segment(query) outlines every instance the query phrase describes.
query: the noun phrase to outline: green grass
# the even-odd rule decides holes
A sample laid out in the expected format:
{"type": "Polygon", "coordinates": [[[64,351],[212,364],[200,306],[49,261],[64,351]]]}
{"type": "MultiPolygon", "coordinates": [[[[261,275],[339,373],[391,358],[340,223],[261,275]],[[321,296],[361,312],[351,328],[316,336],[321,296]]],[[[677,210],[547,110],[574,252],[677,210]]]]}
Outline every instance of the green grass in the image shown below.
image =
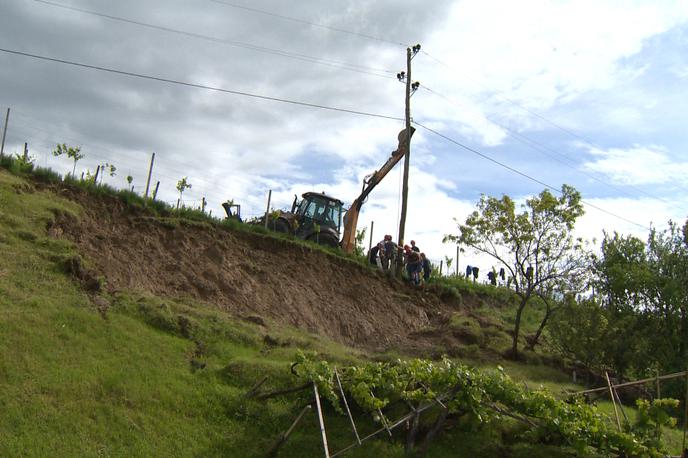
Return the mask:
{"type": "MultiPolygon", "coordinates": [[[[48,237],[46,229],[57,213],[67,213],[77,218],[83,211],[78,205],[46,191],[38,191],[31,182],[0,169],[0,343],[0,456],[262,456],[279,434],[287,429],[305,401],[298,394],[262,402],[242,397],[261,378],[268,377],[263,390],[279,389],[294,384],[288,368],[298,348],[313,351],[338,364],[354,364],[368,358],[379,358],[318,336],[267,322],[266,327],[234,318],[209,305],[188,300],[158,297],[142,291],[122,291],[112,295],[89,296],[65,272],[64,261],[78,255],[72,243],[48,237]]],[[[518,442],[519,428],[509,423],[472,432],[458,426],[438,439],[428,456],[573,456],[568,449],[518,442]]],[[[471,310],[495,326],[482,326],[474,316],[458,314],[450,319],[450,326],[475,333],[476,347],[504,347],[504,331],[494,330],[507,325],[513,309],[498,305],[495,298],[471,310]]],[[[499,361],[513,377],[535,388],[541,385],[557,393],[573,386],[566,375],[549,366],[499,361]]],[[[322,450],[315,414],[309,412],[279,455],[286,457],[319,456],[322,450]]],[[[347,418],[325,407],[330,450],[342,448],[354,440],[347,418]]],[[[354,457],[403,457],[403,440],[390,441],[385,435],[346,455],[354,457]]],[[[369,416],[356,415],[361,435],[380,427],[369,416]]],[[[163,218],[182,224],[210,224],[203,220],[179,218],[171,214],[163,218]]],[[[473,362],[492,371],[498,362],[494,359],[473,362]]],[[[143,205],[138,196],[122,193],[119,198],[131,199],[131,205],[143,205]]],[[[529,329],[538,322],[536,306],[527,321],[529,329]]],[[[672,429],[665,436],[675,446],[680,436],[672,429]]],[[[58,178],[44,171],[45,181],[58,178]]],[[[111,193],[95,186],[88,191],[111,193]]]]}

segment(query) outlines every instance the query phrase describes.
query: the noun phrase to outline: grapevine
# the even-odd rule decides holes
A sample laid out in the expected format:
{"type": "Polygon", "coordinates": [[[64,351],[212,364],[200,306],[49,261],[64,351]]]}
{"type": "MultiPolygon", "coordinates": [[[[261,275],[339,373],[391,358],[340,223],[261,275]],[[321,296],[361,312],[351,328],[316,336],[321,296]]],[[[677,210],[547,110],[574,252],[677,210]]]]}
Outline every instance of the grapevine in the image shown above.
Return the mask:
{"type": "MultiPolygon", "coordinates": [[[[543,389],[531,391],[514,381],[500,368],[495,372],[480,371],[446,358],[437,361],[417,359],[399,360],[393,363],[372,362],[357,366],[336,368],[347,397],[352,399],[365,411],[373,413],[396,401],[403,401],[417,405],[436,401],[441,398],[449,414],[463,415],[477,426],[500,420],[506,417],[521,419],[529,428],[529,433],[552,442],[567,444],[582,452],[589,448],[604,452],[637,456],[659,457],[664,455],[661,442],[650,435],[641,433],[650,429],[649,422],[669,424],[664,407],[675,405],[675,401],[664,400],[651,405],[641,404],[647,412],[653,409],[654,415],[643,415],[643,428],[628,427],[623,433],[613,429],[608,419],[593,406],[585,404],[581,399],[559,400],[543,389]]],[[[300,352],[296,358],[295,373],[301,381],[315,383],[320,394],[330,402],[336,411],[341,413],[339,389],[334,374],[334,368],[326,361],[319,361],[300,352]]]]}

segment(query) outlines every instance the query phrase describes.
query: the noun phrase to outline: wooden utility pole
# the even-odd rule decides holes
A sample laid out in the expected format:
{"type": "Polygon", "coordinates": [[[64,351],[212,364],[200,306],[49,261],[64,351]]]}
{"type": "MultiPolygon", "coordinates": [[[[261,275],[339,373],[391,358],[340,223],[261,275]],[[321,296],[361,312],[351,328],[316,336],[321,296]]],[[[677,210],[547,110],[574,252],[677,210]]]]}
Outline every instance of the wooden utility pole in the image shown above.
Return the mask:
{"type": "Polygon", "coordinates": [[[410,101],[411,93],[411,64],[412,52],[411,48],[407,48],[406,90],[405,95],[405,124],[407,136],[406,152],[405,153],[403,175],[402,195],[401,210],[399,228],[398,244],[402,247],[404,243],[406,217],[407,211],[408,185],[409,169],[411,130],[410,101]]]}
{"type": "Polygon", "coordinates": [[[7,129],[10,111],[10,108],[7,108],[6,116],[5,121],[2,138],[2,142],[0,148],[0,158],[2,158],[4,154],[4,148],[7,129]]]}

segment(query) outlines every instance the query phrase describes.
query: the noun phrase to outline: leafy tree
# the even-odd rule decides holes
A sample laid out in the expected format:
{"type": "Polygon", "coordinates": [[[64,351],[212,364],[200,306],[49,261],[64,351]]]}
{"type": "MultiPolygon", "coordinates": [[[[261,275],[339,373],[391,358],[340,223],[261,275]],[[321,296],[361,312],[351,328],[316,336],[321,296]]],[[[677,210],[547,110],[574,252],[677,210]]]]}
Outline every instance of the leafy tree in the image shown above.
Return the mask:
{"type": "Polygon", "coordinates": [[[367,227],[365,227],[356,231],[354,253],[358,256],[365,257],[365,250],[364,250],[367,227]]]}
{"type": "Polygon", "coordinates": [[[69,147],[65,143],[61,144],[58,144],[52,153],[56,157],[64,155],[73,160],[74,164],[72,174],[73,178],[75,175],[75,170],[77,162],[85,156],[81,151],[80,147],[69,147]]]}
{"type": "Polygon", "coordinates": [[[635,237],[605,234],[600,256],[595,259],[596,285],[601,300],[616,331],[607,341],[609,355],[608,362],[619,374],[634,372],[640,375],[656,367],[664,371],[683,370],[688,356],[688,247],[686,243],[686,225],[681,228],[671,221],[666,231],[651,230],[647,243],[635,237]]]}
{"type": "Polygon", "coordinates": [[[100,182],[102,183],[103,178],[106,173],[111,177],[114,177],[116,174],[116,167],[114,164],[106,163],[103,165],[101,165],[101,178],[100,182]]]}
{"type": "Polygon", "coordinates": [[[443,242],[460,243],[495,258],[508,272],[519,301],[516,312],[511,353],[513,357],[518,357],[518,344],[522,313],[532,297],[536,294],[549,299],[555,290],[561,295],[579,290],[581,275],[586,269],[586,256],[582,240],[573,238],[572,232],[575,222],[584,212],[582,207],[580,193],[571,186],[563,185],[560,197],[556,197],[546,190],[527,200],[521,207],[523,211],[517,214],[515,202],[506,194],[500,199],[483,195],[478,203],[477,208],[459,227],[459,235],[446,235],[443,242]]]}
{"type": "Polygon", "coordinates": [[[553,319],[549,327],[550,343],[555,351],[564,357],[580,364],[590,371],[597,371],[604,367],[606,342],[610,325],[606,315],[606,311],[593,299],[588,299],[577,302],[572,297],[568,299],[553,319]]]}
{"type": "Polygon", "coordinates": [[[179,200],[182,201],[183,192],[188,189],[192,189],[192,185],[188,182],[187,177],[183,177],[182,179],[177,182],[176,187],[179,193],[179,200]]]}
{"type": "Polygon", "coordinates": [[[126,180],[128,184],[129,190],[133,191],[133,185],[132,187],[133,177],[130,175],[129,174],[126,178],[126,180]]]}

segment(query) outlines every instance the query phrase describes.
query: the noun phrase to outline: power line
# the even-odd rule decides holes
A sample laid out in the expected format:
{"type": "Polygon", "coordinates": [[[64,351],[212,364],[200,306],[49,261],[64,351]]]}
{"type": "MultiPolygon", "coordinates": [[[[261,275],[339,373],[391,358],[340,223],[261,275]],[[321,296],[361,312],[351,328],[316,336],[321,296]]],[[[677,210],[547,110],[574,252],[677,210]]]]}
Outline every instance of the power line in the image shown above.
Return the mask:
{"type": "MultiPolygon", "coordinates": [[[[561,194],[561,191],[553,186],[546,183],[502,162],[490,157],[483,153],[475,149],[461,143],[433,129],[415,121],[414,124],[437,136],[446,140],[497,165],[504,168],[529,180],[539,184],[549,189],[561,194]]],[[[651,228],[601,208],[588,202],[581,200],[581,203],[587,206],[624,221],[644,229],[647,230],[651,230],[651,228]]]]}
{"type": "Polygon", "coordinates": [[[277,102],[285,103],[312,108],[341,112],[358,115],[392,120],[397,121],[403,121],[403,118],[380,114],[360,111],[305,102],[239,91],[193,83],[161,77],[114,69],[112,68],[93,65],[62,59],[39,55],[8,49],[0,48],[0,52],[11,54],[78,67],[138,78],[195,88],[230,94],[277,102]]]}
{"type": "MultiPolygon", "coordinates": [[[[547,146],[513,130],[494,120],[487,117],[486,118],[509,133],[513,138],[531,148],[563,164],[567,163],[570,165],[577,165],[576,163],[564,155],[552,149],[547,146]],[[557,159],[554,155],[559,156],[565,160],[557,159]]],[[[585,176],[609,187],[630,197],[638,197],[623,189],[592,174],[583,171],[576,168],[575,171],[585,176]]],[[[422,85],[422,88],[436,96],[443,99],[449,103],[458,107],[459,105],[450,98],[438,92],[433,90],[426,86],[422,85]]],[[[667,204],[672,203],[665,199],[653,195],[635,187],[631,186],[636,191],[646,196],[660,201],[667,204]]]]}
{"type": "Polygon", "coordinates": [[[317,57],[261,46],[239,41],[224,39],[153,24],[85,9],[65,5],[45,0],[33,0],[35,2],[67,10],[73,11],[148,28],[152,29],[186,36],[264,53],[275,55],[346,70],[386,78],[393,78],[394,71],[329,59],[317,57]]]}
{"type": "Polygon", "coordinates": [[[308,25],[333,31],[369,39],[390,44],[407,47],[407,44],[406,44],[367,34],[339,28],[317,23],[302,19],[275,13],[268,11],[236,4],[220,0],[208,0],[214,3],[220,4],[237,9],[240,9],[277,18],[308,25]]]}

